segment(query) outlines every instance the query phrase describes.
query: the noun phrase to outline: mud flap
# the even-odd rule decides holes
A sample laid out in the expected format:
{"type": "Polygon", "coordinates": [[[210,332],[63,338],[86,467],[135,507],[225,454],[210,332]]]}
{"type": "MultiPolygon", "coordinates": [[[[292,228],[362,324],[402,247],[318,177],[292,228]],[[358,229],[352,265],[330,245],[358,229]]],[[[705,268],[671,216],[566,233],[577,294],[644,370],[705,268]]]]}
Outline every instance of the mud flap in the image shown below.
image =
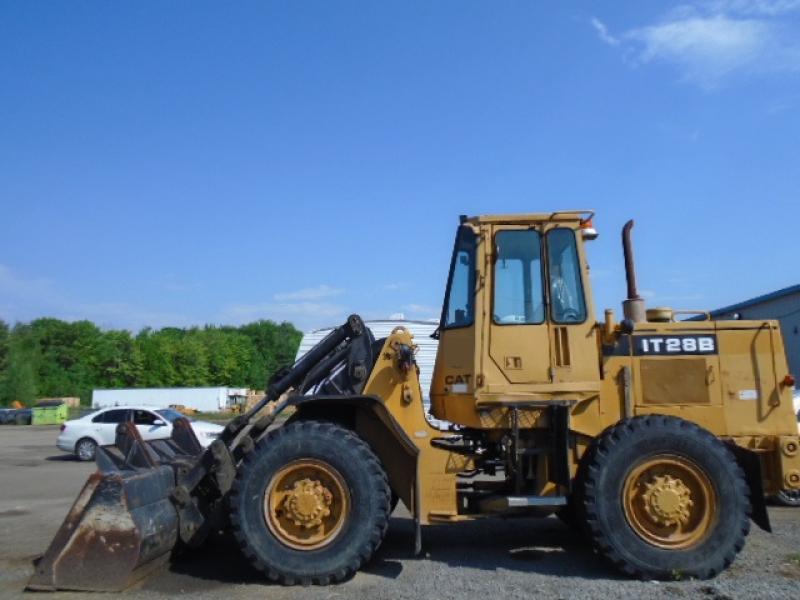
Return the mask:
{"type": "Polygon", "coordinates": [[[739,465],[744,472],[746,481],[750,489],[751,515],[753,522],[766,532],[772,532],[771,524],[769,518],[763,486],[761,461],[759,457],[756,453],[730,442],[728,445],[732,451],[739,465]]]}
{"type": "MultiPolygon", "coordinates": [[[[159,453],[142,441],[134,425],[127,423],[118,426],[116,446],[97,448],[98,471],[90,476],[46,552],[35,564],[35,572],[28,584],[27,589],[46,590],[119,591],[125,589],[166,561],[179,540],[179,513],[171,498],[176,486],[176,471],[173,465],[162,462],[164,448],[168,448],[174,458],[189,461],[192,455],[181,450],[181,439],[165,440],[159,453]]],[[[190,438],[188,450],[197,451],[200,445],[190,438]]],[[[186,435],[185,428],[179,427],[181,435],[186,435]]]]}

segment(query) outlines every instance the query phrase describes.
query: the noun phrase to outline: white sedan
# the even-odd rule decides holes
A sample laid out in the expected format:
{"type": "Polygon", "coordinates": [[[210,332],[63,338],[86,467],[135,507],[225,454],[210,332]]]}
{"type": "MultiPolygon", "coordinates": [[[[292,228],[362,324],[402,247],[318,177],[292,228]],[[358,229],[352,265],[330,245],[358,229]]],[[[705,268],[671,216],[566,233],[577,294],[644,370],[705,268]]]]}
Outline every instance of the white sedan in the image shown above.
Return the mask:
{"type": "MultiPolygon", "coordinates": [[[[142,406],[127,406],[102,409],[75,420],[69,420],[63,424],[56,444],[60,450],[75,454],[80,460],[89,461],[94,459],[96,446],[114,445],[117,424],[130,421],[134,423],[144,441],[169,438],[172,432],[172,422],[185,416],[172,409],[158,409],[142,406]]],[[[206,448],[218,437],[224,428],[216,423],[190,420],[191,425],[201,445],[206,448]]]]}

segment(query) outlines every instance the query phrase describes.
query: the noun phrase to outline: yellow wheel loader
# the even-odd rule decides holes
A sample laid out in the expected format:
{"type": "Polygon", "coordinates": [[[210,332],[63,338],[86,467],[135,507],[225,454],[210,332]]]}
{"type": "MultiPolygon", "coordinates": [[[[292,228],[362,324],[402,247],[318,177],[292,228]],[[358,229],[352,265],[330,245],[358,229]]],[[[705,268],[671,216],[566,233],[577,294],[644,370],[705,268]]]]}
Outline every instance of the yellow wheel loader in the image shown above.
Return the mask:
{"type": "Polygon", "coordinates": [[[637,293],[630,238],[632,221],[622,230],[628,292],[619,323],[608,309],[603,322],[595,320],[585,242],[596,237],[589,211],[461,218],[455,240],[439,329],[439,346],[430,394],[432,417],[450,424],[445,428],[432,427],[424,413],[412,334],[401,326],[379,341],[355,314],[290,367],[272,377],[264,401],[232,420],[211,447],[203,452],[186,422],[177,421],[171,439],[143,443],[132,424],[119,425],[115,446],[97,449],[98,472],[91,476],[28,584],[35,589],[120,590],[179,550],[201,544],[209,532],[230,527],[245,557],[269,580],[289,584],[328,584],[345,580],[369,561],[384,537],[394,502],[403,501],[415,523],[414,549],[421,550],[423,527],[497,516],[557,515],[575,526],[608,561],[628,575],[641,578],[712,577],[729,566],[744,543],[751,522],[770,530],[764,496],[800,488],[800,441],[792,407],[793,378],[788,372],[780,329],[775,321],[711,321],[706,313],[686,314],[666,308],[647,309],[637,293]],[[275,419],[290,406],[295,410],[282,424],[275,419]]]}

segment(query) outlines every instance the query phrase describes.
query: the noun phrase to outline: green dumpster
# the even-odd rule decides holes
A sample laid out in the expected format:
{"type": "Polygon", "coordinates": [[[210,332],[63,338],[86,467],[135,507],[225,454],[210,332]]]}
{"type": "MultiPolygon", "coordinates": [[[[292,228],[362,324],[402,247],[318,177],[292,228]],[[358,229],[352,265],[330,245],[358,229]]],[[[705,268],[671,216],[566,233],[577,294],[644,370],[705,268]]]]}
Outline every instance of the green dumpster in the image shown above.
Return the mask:
{"type": "Polygon", "coordinates": [[[38,404],[32,408],[32,425],[47,425],[64,423],[67,419],[68,409],[66,402],[46,401],[38,404]]]}

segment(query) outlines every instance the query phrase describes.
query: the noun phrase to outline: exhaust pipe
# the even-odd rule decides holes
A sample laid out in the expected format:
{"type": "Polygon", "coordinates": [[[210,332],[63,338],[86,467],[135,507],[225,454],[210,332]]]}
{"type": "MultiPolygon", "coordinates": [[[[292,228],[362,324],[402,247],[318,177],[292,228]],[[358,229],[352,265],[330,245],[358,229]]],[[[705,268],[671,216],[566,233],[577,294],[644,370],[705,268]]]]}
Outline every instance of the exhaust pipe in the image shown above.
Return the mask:
{"type": "Polygon", "coordinates": [[[636,323],[642,322],[646,321],[645,303],[643,298],[639,296],[637,288],[632,247],[631,235],[631,231],[634,225],[634,220],[629,220],[624,226],[622,232],[622,241],[624,257],[627,288],[627,298],[623,303],[623,312],[624,318],[636,323]]]}

